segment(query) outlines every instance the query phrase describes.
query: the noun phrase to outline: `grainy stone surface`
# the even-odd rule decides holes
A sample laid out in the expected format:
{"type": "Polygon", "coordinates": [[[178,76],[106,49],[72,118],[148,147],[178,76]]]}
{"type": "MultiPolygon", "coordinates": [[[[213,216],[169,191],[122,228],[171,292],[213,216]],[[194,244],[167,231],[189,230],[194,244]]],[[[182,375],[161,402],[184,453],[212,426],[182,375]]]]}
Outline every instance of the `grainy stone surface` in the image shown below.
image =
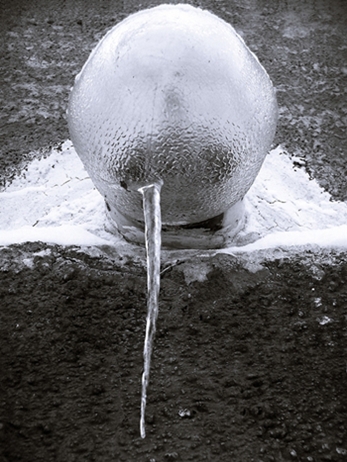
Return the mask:
{"type": "MultiPolygon", "coordinates": [[[[119,257],[114,251],[96,258],[78,249],[35,243],[0,249],[0,460],[6,462],[139,461],[196,460],[251,462],[290,461],[343,461],[347,459],[346,325],[347,275],[346,254],[314,250],[293,254],[282,252],[277,259],[256,266],[230,256],[194,257],[177,265],[163,264],[159,317],[148,393],[147,438],[142,441],[139,435],[139,419],[142,358],[146,311],[146,274],[142,261],[119,257]]],[[[209,0],[189,3],[206,7],[233,24],[265,66],[277,87],[280,113],[277,141],[285,144],[289,151],[305,158],[306,167],[335,198],[346,199],[345,127],[346,53],[346,10],[344,1],[244,1],[209,0]]],[[[65,2],[1,0],[0,65],[2,99],[0,168],[3,185],[24,162],[47,152],[47,147],[68,138],[65,116],[69,88],[94,45],[112,25],[140,7],[138,1],[65,2]]],[[[142,8],[160,3],[142,1],[142,8]]]]}
{"type": "Polygon", "coordinates": [[[170,267],[162,274],[159,318],[153,358],[147,410],[147,439],[139,438],[139,412],[142,364],[142,352],[146,312],[146,276],[144,267],[137,261],[89,256],[77,249],[35,243],[1,249],[1,310],[0,315],[1,361],[1,441],[4,461],[60,461],[95,460],[99,461],[176,460],[264,461],[297,460],[303,461],[344,460],[347,452],[346,427],[347,403],[346,380],[346,350],[347,322],[345,312],[347,300],[345,255],[331,253],[321,254],[307,252],[265,263],[255,272],[248,271],[240,260],[227,256],[195,258],[170,267]],[[207,276],[200,282],[191,277],[190,267],[200,265],[207,276]]]}

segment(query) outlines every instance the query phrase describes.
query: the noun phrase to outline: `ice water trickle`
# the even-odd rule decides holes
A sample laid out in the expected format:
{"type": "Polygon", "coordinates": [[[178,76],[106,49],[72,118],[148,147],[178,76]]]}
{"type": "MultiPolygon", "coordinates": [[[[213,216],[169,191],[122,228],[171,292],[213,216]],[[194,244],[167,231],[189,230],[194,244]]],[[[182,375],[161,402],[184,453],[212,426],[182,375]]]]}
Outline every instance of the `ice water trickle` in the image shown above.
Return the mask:
{"type": "Polygon", "coordinates": [[[143,205],[145,225],[145,235],[147,255],[147,285],[148,289],[147,302],[147,313],[146,330],[143,355],[144,357],[144,369],[142,377],[142,384],[141,407],[140,429],[141,437],[145,438],[146,434],[145,427],[145,415],[147,394],[147,390],[149,379],[151,356],[158,312],[158,304],[160,285],[160,261],[161,239],[161,220],[160,197],[161,184],[152,184],[139,189],[143,196],[143,205]]]}

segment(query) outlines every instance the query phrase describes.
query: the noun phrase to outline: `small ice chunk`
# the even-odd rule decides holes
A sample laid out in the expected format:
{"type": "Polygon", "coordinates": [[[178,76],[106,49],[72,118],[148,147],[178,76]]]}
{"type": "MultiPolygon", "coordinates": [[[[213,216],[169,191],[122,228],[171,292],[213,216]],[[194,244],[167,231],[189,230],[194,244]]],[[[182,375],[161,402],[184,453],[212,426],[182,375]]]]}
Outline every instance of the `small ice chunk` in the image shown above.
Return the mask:
{"type": "Polygon", "coordinates": [[[325,325],[333,321],[332,319],[325,315],[320,318],[318,318],[318,321],[320,325],[325,325]]]}
{"type": "Polygon", "coordinates": [[[33,258],[24,258],[23,260],[23,264],[29,268],[32,269],[34,266],[34,262],[33,258]]]}
{"type": "Polygon", "coordinates": [[[191,416],[191,411],[187,409],[180,408],[178,412],[178,415],[183,418],[190,418],[191,416]]]}

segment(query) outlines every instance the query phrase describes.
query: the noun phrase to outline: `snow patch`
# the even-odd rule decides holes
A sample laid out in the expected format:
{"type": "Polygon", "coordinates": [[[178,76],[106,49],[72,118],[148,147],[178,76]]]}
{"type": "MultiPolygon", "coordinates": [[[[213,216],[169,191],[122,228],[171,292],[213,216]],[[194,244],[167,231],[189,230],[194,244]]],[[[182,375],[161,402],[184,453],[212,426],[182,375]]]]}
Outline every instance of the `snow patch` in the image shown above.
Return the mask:
{"type": "MultiPolygon", "coordinates": [[[[95,188],[69,140],[59,148],[53,149],[48,157],[32,161],[26,168],[0,195],[0,245],[4,246],[31,241],[40,241],[65,245],[97,246],[106,245],[123,247],[127,246],[122,239],[107,231],[107,219],[103,198],[95,188]]],[[[323,247],[347,247],[347,203],[332,201],[331,196],[319,186],[315,180],[311,180],[305,171],[296,165],[303,163],[300,159],[290,158],[282,148],[278,147],[269,153],[255,182],[245,199],[247,218],[246,228],[239,235],[236,244],[220,251],[224,253],[235,253],[294,246],[317,245],[323,247]]]]}

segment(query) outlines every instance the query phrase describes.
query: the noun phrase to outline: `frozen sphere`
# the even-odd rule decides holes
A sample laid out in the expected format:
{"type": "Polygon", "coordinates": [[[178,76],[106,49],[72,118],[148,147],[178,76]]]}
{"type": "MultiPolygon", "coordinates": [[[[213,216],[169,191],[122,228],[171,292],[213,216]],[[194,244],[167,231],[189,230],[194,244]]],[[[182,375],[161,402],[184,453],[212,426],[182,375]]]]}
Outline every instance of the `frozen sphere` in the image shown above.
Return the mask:
{"type": "Polygon", "coordinates": [[[76,150],[95,185],[105,198],[107,206],[115,220],[120,215],[134,223],[143,223],[142,197],[137,190],[144,185],[159,181],[163,183],[161,194],[162,221],[164,225],[180,226],[203,222],[224,213],[243,199],[256,177],[273,140],[277,119],[277,105],[273,86],[268,75],[257,59],[230,25],[209,12],[187,5],[162,5],[132,15],[111,29],[95,48],[76,79],[70,98],[68,116],[71,137],[76,150]]]}

